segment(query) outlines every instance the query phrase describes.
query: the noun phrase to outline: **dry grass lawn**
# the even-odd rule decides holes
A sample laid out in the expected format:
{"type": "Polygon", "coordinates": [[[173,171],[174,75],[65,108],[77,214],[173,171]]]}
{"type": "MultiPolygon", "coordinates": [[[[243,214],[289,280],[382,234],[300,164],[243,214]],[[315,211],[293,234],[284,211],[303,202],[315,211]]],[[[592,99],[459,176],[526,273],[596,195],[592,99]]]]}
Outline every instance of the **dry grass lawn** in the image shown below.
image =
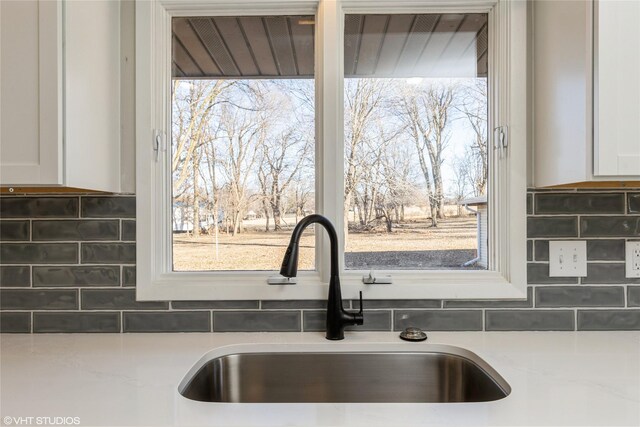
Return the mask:
{"type": "MultiPolygon", "coordinates": [[[[396,226],[393,232],[351,232],[348,237],[346,258],[348,267],[357,268],[387,268],[391,269],[416,268],[457,268],[464,262],[475,256],[476,242],[476,221],[474,216],[457,218],[453,217],[441,220],[437,228],[430,227],[427,220],[418,220],[396,226]]],[[[277,233],[252,230],[233,236],[223,233],[218,235],[218,251],[217,256],[214,236],[205,235],[195,238],[187,234],[174,234],[174,269],[178,271],[213,270],[278,270],[289,241],[291,230],[287,229],[277,233]]],[[[313,230],[309,229],[302,238],[299,265],[300,270],[314,268],[314,239],[313,230]]]]}

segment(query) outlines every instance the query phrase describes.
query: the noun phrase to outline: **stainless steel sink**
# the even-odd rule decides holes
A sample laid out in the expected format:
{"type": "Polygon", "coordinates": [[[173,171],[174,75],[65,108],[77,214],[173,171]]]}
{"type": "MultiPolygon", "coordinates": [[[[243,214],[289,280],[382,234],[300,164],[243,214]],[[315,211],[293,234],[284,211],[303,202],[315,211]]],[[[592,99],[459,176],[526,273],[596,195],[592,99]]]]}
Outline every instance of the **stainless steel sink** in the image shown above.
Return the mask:
{"type": "Polygon", "coordinates": [[[348,403],[369,402],[373,403],[482,402],[502,399],[510,393],[510,386],[494,369],[472,352],[457,347],[439,346],[447,349],[442,351],[421,351],[287,352],[234,353],[216,357],[191,370],[196,374],[186,376],[179,389],[182,395],[192,400],[209,402],[262,403],[348,403]]]}

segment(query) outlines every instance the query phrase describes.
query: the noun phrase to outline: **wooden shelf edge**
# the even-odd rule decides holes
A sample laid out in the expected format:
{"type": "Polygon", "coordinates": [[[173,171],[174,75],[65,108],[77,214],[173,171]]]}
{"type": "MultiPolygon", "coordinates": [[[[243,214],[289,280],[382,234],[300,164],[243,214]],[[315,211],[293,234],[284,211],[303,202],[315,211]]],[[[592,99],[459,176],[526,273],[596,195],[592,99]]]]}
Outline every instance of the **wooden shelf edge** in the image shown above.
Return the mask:
{"type": "Polygon", "coordinates": [[[34,195],[41,194],[45,195],[66,194],[88,194],[109,195],[114,193],[71,187],[39,187],[17,186],[0,186],[0,195],[34,195]]]}

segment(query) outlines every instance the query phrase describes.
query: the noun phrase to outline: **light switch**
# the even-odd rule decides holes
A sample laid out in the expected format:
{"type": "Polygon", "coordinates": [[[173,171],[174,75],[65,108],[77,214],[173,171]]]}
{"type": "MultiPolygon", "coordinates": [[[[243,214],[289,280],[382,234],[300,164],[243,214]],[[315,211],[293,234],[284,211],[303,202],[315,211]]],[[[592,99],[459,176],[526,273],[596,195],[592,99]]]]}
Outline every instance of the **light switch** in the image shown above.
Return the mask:
{"type": "Polygon", "coordinates": [[[587,275],[586,250],[586,241],[549,241],[549,263],[550,268],[549,273],[550,277],[583,277],[587,275]]]}

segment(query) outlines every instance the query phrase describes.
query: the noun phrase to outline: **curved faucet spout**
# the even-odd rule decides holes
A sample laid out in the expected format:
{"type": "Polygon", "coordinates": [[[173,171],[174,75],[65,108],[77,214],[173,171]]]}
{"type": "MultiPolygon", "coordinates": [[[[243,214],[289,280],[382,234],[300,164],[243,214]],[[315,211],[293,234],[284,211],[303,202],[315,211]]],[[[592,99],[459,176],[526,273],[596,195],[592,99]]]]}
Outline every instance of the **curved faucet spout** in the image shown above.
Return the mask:
{"type": "Polygon", "coordinates": [[[281,266],[280,274],[286,277],[295,277],[297,274],[299,242],[303,232],[309,225],[317,223],[323,226],[329,235],[330,243],[330,248],[331,276],[338,276],[338,244],[336,231],[332,223],[324,216],[317,214],[312,214],[301,219],[294,229],[292,233],[291,239],[281,266]]]}
{"type": "Polygon", "coordinates": [[[360,293],[360,312],[349,312],[343,308],[342,301],[340,283],[338,272],[338,242],[336,230],[332,223],[324,216],[317,214],[312,214],[302,219],[293,230],[290,242],[285,254],[280,270],[280,274],[286,277],[295,277],[297,273],[299,246],[299,242],[303,232],[309,225],[317,223],[323,226],[329,235],[330,245],[330,253],[331,273],[327,306],[326,333],[327,339],[334,340],[339,340],[344,338],[344,327],[348,325],[363,325],[363,316],[362,293],[360,293]]]}

